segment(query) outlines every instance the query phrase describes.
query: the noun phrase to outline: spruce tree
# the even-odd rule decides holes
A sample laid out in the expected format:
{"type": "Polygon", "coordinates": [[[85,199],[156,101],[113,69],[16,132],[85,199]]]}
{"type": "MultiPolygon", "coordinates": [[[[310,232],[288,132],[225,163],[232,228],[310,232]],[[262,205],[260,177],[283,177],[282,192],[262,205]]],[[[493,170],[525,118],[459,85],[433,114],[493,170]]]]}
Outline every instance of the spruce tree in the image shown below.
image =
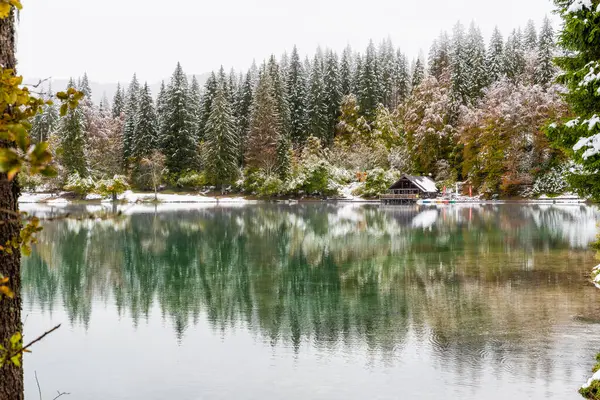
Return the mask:
{"type": "Polygon", "coordinates": [[[205,127],[205,151],[206,173],[208,180],[217,186],[221,186],[232,183],[236,178],[238,174],[238,153],[239,149],[238,136],[236,130],[233,112],[233,108],[227,88],[228,82],[220,78],[217,84],[216,92],[211,105],[211,111],[205,127]]]}
{"type": "Polygon", "coordinates": [[[157,97],[156,104],[157,126],[157,143],[158,147],[162,146],[163,140],[165,136],[166,130],[165,117],[166,119],[166,89],[164,81],[161,81],[161,85],[157,97]]]}
{"type": "MultiPolygon", "coordinates": [[[[81,108],[70,109],[65,116],[60,120],[59,131],[61,154],[61,161],[68,175],[76,173],[81,177],[86,177],[88,173],[84,150],[85,142],[85,120],[83,112],[81,108]]],[[[75,87],[75,82],[71,79],[67,88],[75,87]]]]}
{"type": "Polygon", "coordinates": [[[345,96],[351,94],[353,90],[353,77],[352,79],[353,71],[353,55],[351,47],[349,45],[343,50],[340,66],[340,88],[342,96],[345,96]]]}
{"type": "Polygon", "coordinates": [[[195,75],[192,78],[191,86],[189,93],[189,102],[191,110],[193,117],[193,128],[195,140],[199,140],[202,136],[201,127],[201,121],[200,123],[202,113],[201,112],[201,92],[199,83],[195,75]]]}
{"type": "Polygon", "coordinates": [[[324,64],[324,88],[325,94],[324,99],[326,106],[326,119],[328,123],[327,134],[324,138],[323,143],[332,144],[336,125],[339,117],[342,96],[340,87],[337,55],[331,50],[326,53],[324,64]]]}
{"type": "Polygon", "coordinates": [[[520,31],[513,30],[506,43],[504,56],[504,70],[505,74],[511,81],[516,82],[520,80],[525,69],[525,56],[522,41],[522,36],[520,31]]]}
{"type": "MultiPolygon", "coordinates": [[[[239,152],[242,156],[245,150],[245,145],[250,125],[250,117],[254,93],[254,88],[255,84],[252,72],[249,70],[246,74],[246,76],[242,86],[239,92],[238,98],[236,102],[236,112],[238,124],[238,138],[239,152]]],[[[243,162],[243,157],[239,160],[243,162]]]]}
{"type": "Polygon", "coordinates": [[[380,72],[381,98],[383,105],[389,109],[392,109],[393,105],[393,95],[394,73],[395,54],[393,45],[391,39],[388,38],[382,42],[379,49],[379,58],[378,63],[380,67],[380,72]]]}
{"type": "Polygon", "coordinates": [[[83,77],[82,78],[79,82],[77,87],[79,91],[83,92],[85,98],[91,99],[92,93],[92,92],[87,73],[84,73],[83,77]]]}
{"type": "MultiPolygon", "coordinates": [[[[574,189],[581,195],[590,196],[596,201],[600,201],[600,36],[600,5],[598,1],[590,2],[582,1],[554,0],[563,21],[563,27],[559,34],[558,44],[563,50],[555,62],[562,71],[558,81],[567,87],[568,92],[564,97],[576,117],[563,124],[551,125],[549,131],[551,140],[570,154],[577,165],[572,171],[569,181],[574,189]]],[[[540,42],[546,39],[540,38],[540,42]]]]}
{"type": "MultiPolygon", "coordinates": [[[[32,120],[32,126],[30,136],[34,142],[38,142],[47,141],[50,136],[55,130],[59,122],[59,114],[57,106],[54,103],[49,105],[44,105],[41,113],[37,114],[32,120]]],[[[47,91],[48,94],[43,98],[46,100],[51,100],[52,96],[52,89],[50,84],[47,91]]]]}
{"type": "Polygon", "coordinates": [[[163,153],[165,156],[165,165],[171,174],[179,174],[187,170],[195,169],[197,163],[197,150],[198,148],[194,131],[194,119],[193,110],[189,102],[189,87],[187,78],[180,64],[178,63],[166,92],[165,98],[164,133],[162,147],[163,153]]]}
{"type": "Polygon", "coordinates": [[[98,111],[101,118],[108,117],[111,113],[110,104],[106,95],[106,93],[104,93],[101,99],[98,107],[98,111]]]}
{"type": "Polygon", "coordinates": [[[359,92],[359,105],[366,119],[370,122],[374,120],[375,114],[377,107],[382,100],[381,80],[377,54],[373,41],[370,41],[366,53],[360,73],[359,92]]]}
{"type": "Polygon", "coordinates": [[[277,102],[274,96],[273,84],[270,75],[266,70],[266,66],[261,69],[259,75],[258,82],[253,101],[250,122],[250,127],[247,140],[245,152],[245,163],[249,168],[262,169],[268,174],[277,172],[277,168],[278,158],[277,151],[280,139],[280,119],[277,113],[277,102]]]}
{"type": "Polygon", "coordinates": [[[413,90],[419,86],[423,80],[425,75],[424,71],[424,67],[423,63],[420,58],[418,58],[415,63],[415,64],[412,76],[412,86],[413,90]]]}
{"type": "Polygon", "coordinates": [[[309,79],[307,99],[308,108],[307,115],[308,132],[309,136],[313,136],[325,141],[328,137],[329,121],[327,115],[327,107],[325,95],[324,78],[323,61],[317,53],[312,64],[312,69],[309,79]]]}
{"type": "Polygon", "coordinates": [[[450,67],[450,41],[447,32],[441,32],[439,37],[434,42],[430,50],[429,59],[429,74],[435,77],[439,81],[441,77],[450,67]]]}
{"type": "Polygon", "coordinates": [[[486,51],[483,37],[478,27],[473,23],[471,23],[468,34],[466,38],[465,52],[469,92],[468,94],[470,102],[473,103],[481,97],[483,89],[487,86],[488,80],[488,72],[486,69],[486,51]]]}
{"type": "Polygon", "coordinates": [[[354,58],[355,58],[354,68],[352,82],[352,93],[358,96],[360,92],[361,88],[361,84],[363,67],[363,58],[361,54],[357,53],[354,58]]]}
{"type": "Polygon", "coordinates": [[[523,33],[523,47],[525,51],[536,51],[538,46],[538,39],[535,25],[534,21],[530,19],[527,23],[523,33]]]}
{"type": "Polygon", "coordinates": [[[499,80],[505,74],[504,61],[504,44],[502,34],[496,26],[491,37],[487,55],[487,67],[488,83],[493,83],[499,80]]]}
{"type": "Polygon", "coordinates": [[[396,59],[394,71],[394,108],[395,108],[404,103],[410,94],[410,89],[411,79],[409,73],[408,61],[406,56],[398,48],[396,55],[396,59]]]}
{"type": "Polygon", "coordinates": [[[282,78],[280,67],[274,55],[271,56],[267,65],[267,70],[271,77],[273,93],[277,103],[277,110],[280,120],[279,125],[281,130],[280,134],[290,136],[291,126],[290,108],[288,104],[285,87],[285,82],[282,78]]]}
{"type": "Polygon", "coordinates": [[[539,46],[537,52],[536,84],[544,85],[548,85],[552,80],[556,73],[556,69],[553,62],[555,41],[553,29],[550,20],[546,17],[543,23],[539,38],[539,46]]]}
{"type": "Polygon", "coordinates": [[[457,104],[468,105],[470,100],[470,82],[469,71],[466,48],[464,29],[463,25],[460,22],[455,25],[453,32],[452,45],[451,68],[452,96],[453,101],[457,104]]]}
{"type": "Polygon", "coordinates": [[[140,87],[135,73],[127,91],[125,107],[125,117],[123,131],[123,153],[125,166],[132,155],[133,145],[133,138],[135,129],[139,98],[139,93],[140,87]]]}
{"type": "Polygon", "coordinates": [[[124,113],[125,109],[125,96],[121,87],[120,84],[117,84],[117,89],[113,99],[112,108],[112,114],[113,118],[120,118],[123,113],[124,113]]]}
{"type": "Polygon", "coordinates": [[[291,55],[286,84],[290,113],[290,134],[292,142],[297,145],[302,144],[306,138],[307,132],[307,128],[306,124],[307,118],[306,94],[307,82],[303,64],[301,62],[296,46],[294,46],[291,55]]]}
{"type": "Polygon", "coordinates": [[[201,97],[201,102],[199,124],[199,140],[203,140],[204,136],[205,127],[209,117],[212,106],[212,102],[216,94],[217,84],[217,78],[214,72],[211,73],[204,85],[204,90],[201,97]]]}
{"type": "Polygon", "coordinates": [[[158,138],[157,118],[153,100],[147,82],[139,93],[139,105],[136,114],[136,121],[133,138],[131,156],[138,161],[150,156],[154,150],[159,147],[158,138]]]}

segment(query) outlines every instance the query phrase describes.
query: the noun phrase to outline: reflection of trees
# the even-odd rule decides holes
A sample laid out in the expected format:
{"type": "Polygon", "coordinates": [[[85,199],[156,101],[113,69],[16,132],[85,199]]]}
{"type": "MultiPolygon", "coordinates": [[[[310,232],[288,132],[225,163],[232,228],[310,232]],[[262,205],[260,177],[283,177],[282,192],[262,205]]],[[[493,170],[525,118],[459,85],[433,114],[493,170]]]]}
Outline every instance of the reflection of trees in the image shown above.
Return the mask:
{"type": "MultiPolygon", "coordinates": [[[[594,292],[581,291],[582,278],[592,262],[590,253],[579,248],[594,237],[573,236],[582,220],[598,217],[590,208],[492,207],[429,209],[364,206],[303,205],[208,209],[178,213],[156,213],[136,214],[113,221],[60,221],[47,225],[33,256],[25,260],[23,284],[28,303],[39,303],[43,309],[52,310],[60,297],[73,323],[90,324],[93,300],[114,301],[120,313],[129,313],[135,322],[147,317],[156,303],[164,317],[171,320],[179,337],[204,314],[215,329],[226,330],[241,324],[275,343],[281,340],[298,348],[304,341],[323,348],[362,341],[372,351],[389,354],[401,346],[411,330],[421,341],[430,340],[443,364],[480,363],[484,354],[501,363],[507,345],[527,351],[527,341],[548,338],[553,324],[574,314],[591,316],[594,292]]],[[[545,355],[536,354],[531,363],[541,362],[545,355]]]]}

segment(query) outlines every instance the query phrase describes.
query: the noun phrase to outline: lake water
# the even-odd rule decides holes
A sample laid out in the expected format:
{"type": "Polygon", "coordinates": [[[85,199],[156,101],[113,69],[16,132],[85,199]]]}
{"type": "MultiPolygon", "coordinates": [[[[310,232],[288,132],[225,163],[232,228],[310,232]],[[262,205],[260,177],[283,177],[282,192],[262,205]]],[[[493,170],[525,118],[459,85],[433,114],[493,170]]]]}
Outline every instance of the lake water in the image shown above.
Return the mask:
{"type": "MultiPolygon", "coordinates": [[[[406,207],[382,207],[375,205],[300,204],[296,205],[249,205],[242,207],[145,206],[125,207],[122,217],[105,221],[69,219],[47,222],[32,256],[24,259],[23,274],[24,312],[26,340],[61,322],[64,326],[40,343],[25,360],[26,398],[39,399],[34,373],[38,375],[44,399],[53,399],[57,390],[69,392],[77,400],[190,399],[580,399],[576,389],[589,377],[594,356],[600,349],[600,292],[587,282],[588,273],[598,262],[587,246],[594,239],[600,214],[596,208],[575,205],[406,207]]],[[[54,214],[69,210],[34,207],[30,211],[54,214]]]]}

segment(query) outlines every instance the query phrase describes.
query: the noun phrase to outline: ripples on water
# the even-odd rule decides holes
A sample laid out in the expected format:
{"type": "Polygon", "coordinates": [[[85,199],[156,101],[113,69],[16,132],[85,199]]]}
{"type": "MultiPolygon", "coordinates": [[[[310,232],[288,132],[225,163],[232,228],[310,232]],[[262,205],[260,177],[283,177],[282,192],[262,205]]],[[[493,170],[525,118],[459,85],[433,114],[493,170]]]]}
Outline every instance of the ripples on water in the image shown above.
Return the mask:
{"type": "MultiPolygon", "coordinates": [[[[27,398],[38,398],[32,371],[36,370],[50,399],[57,389],[72,392],[76,399],[176,399],[233,398],[472,399],[578,399],[577,388],[586,379],[595,353],[600,349],[598,292],[585,281],[596,259],[587,246],[594,238],[599,214],[596,208],[573,206],[480,206],[431,208],[360,205],[302,204],[235,207],[145,206],[125,207],[123,217],[106,221],[64,220],[46,224],[33,255],[24,259],[23,284],[27,334],[41,332],[54,323],[65,322],[63,329],[41,344],[26,361],[27,398]]],[[[30,212],[52,216],[68,211],[34,206],[30,212]]]]}

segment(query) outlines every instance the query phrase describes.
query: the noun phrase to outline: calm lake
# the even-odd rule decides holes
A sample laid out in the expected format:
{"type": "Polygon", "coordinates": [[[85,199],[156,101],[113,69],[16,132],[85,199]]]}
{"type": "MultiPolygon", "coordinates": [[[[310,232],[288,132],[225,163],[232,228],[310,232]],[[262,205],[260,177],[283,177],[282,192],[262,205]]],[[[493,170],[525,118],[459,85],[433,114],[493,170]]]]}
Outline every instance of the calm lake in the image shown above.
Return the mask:
{"type": "MultiPolygon", "coordinates": [[[[600,214],[597,208],[574,205],[512,205],[423,207],[335,204],[262,205],[228,207],[181,205],[123,207],[123,216],[105,221],[71,219],[47,222],[31,257],[24,258],[23,281],[26,341],[62,322],[63,327],[40,343],[25,360],[26,397],[31,400],[39,398],[34,373],[38,375],[44,399],[54,399],[58,390],[72,393],[65,400],[179,399],[580,399],[576,389],[589,378],[595,355],[600,349],[600,292],[586,281],[591,268],[599,263],[587,246],[595,237],[600,214]]],[[[31,206],[27,210],[46,214],[63,213],[72,209],[31,206]]]]}

